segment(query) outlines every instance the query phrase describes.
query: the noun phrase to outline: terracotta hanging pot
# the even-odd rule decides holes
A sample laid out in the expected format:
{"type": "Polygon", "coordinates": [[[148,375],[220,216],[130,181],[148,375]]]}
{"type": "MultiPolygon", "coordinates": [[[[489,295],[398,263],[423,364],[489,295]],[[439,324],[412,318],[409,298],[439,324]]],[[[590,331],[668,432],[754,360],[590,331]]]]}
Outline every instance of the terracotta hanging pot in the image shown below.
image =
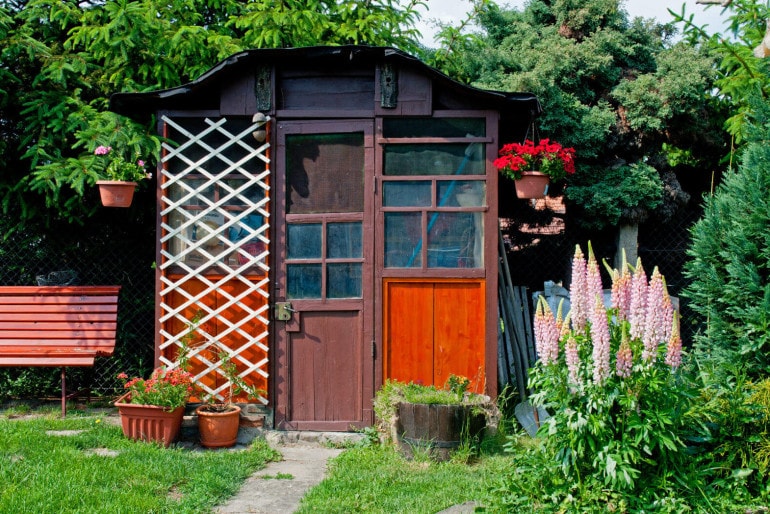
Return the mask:
{"type": "Polygon", "coordinates": [[[515,180],[515,185],[517,197],[521,199],[537,199],[544,198],[547,192],[550,181],[550,177],[543,173],[536,171],[521,172],[522,178],[515,180]]]}
{"type": "Polygon", "coordinates": [[[177,437],[181,427],[184,411],[184,405],[170,411],[167,408],[153,405],[130,404],[130,395],[127,394],[118,399],[115,403],[120,415],[123,434],[130,439],[161,443],[167,448],[177,437]]]}
{"type": "Polygon", "coordinates": [[[240,420],[240,407],[233,405],[227,411],[221,412],[213,410],[207,405],[201,405],[196,410],[201,445],[205,447],[215,448],[220,447],[229,447],[235,445],[237,439],[240,420]]]}
{"type": "Polygon", "coordinates": [[[128,207],[131,205],[134,193],[137,183],[126,181],[105,181],[96,181],[96,183],[99,187],[100,196],[102,204],[106,207],[128,207]]]}

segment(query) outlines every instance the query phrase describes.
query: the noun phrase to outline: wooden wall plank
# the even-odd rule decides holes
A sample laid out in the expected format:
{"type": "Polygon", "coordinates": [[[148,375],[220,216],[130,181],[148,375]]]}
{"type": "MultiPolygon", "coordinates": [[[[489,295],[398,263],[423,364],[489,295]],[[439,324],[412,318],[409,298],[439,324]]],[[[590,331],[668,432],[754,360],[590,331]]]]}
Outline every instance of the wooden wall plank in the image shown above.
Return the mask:
{"type": "Polygon", "coordinates": [[[385,365],[384,378],[407,382],[433,384],[433,366],[433,282],[411,282],[387,281],[385,285],[386,293],[384,328],[384,356],[385,365]]]}

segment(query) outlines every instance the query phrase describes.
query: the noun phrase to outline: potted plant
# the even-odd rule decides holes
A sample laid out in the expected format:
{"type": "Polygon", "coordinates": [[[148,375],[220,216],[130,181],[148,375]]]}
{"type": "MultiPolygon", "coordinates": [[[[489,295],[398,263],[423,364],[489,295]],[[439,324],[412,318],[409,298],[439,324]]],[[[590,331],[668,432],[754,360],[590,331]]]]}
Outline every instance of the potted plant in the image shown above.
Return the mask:
{"type": "Polygon", "coordinates": [[[111,146],[100,145],[94,151],[97,161],[101,161],[104,169],[100,174],[102,179],[95,181],[99,188],[102,204],[107,207],[127,207],[131,205],[134,192],[139,180],[151,178],[151,174],[144,170],[145,162],[137,157],[135,160],[130,161],[125,159],[120,153],[114,152],[111,146]]]}
{"type": "Polygon", "coordinates": [[[115,403],[120,415],[123,432],[126,437],[137,440],[160,442],[167,447],[175,440],[180,431],[185,405],[193,390],[191,374],[179,368],[169,369],[161,367],[154,370],[149,379],[139,377],[129,378],[126,373],[121,373],[116,377],[123,381],[126,392],[115,403]]]}
{"type": "Polygon", "coordinates": [[[212,342],[217,352],[216,357],[219,369],[228,382],[221,395],[210,393],[204,396],[205,402],[196,409],[201,446],[213,448],[232,446],[236,443],[239,429],[241,408],[232,401],[234,397],[245,394],[249,399],[258,399],[266,391],[250,386],[239,373],[235,364],[227,351],[218,347],[216,342],[212,342]]]}
{"type": "Polygon", "coordinates": [[[503,175],[515,181],[517,197],[526,199],[543,198],[547,192],[550,181],[557,181],[575,172],[574,157],[575,152],[574,148],[565,148],[561,144],[542,138],[537,145],[531,140],[527,139],[523,144],[511,143],[504,145],[499,152],[499,157],[492,163],[503,175]]]}
{"type": "Polygon", "coordinates": [[[491,420],[497,415],[494,404],[489,397],[467,391],[470,383],[467,378],[451,374],[443,389],[434,386],[388,380],[376,394],[374,402],[374,408],[378,421],[379,428],[384,435],[384,439],[395,443],[401,453],[410,458],[414,456],[415,451],[423,451],[437,460],[448,460],[452,453],[478,439],[487,425],[487,414],[491,420]]]}

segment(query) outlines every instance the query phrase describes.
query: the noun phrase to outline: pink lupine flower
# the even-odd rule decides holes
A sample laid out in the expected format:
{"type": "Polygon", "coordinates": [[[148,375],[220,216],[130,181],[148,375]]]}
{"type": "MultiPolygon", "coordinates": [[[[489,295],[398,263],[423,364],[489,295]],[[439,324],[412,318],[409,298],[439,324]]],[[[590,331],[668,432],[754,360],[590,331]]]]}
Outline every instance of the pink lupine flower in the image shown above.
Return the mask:
{"type": "Polygon", "coordinates": [[[594,306],[592,311],[591,320],[590,333],[593,344],[592,358],[593,362],[593,379],[596,384],[600,384],[609,376],[610,364],[610,337],[607,317],[605,308],[601,297],[596,296],[594,306]]]}
{"type": "Polygon", "coordinates": [[[623,266],[623,271],[613,270],[613,277],[611,297],[612,305],[617,311],[618,319],[623,320],[629,319],[631,302],[631,286],[632,278],[627,266],[623,266]]]}
{"type": "Polygon", "coordinates": [[[665,293],[662,276],[657,267],[655,267],[648,287],[647,302],[645,317],[645,326],[642,338],[643,346],[642,359],[647,362],[655,362],[658,345],[665,342],[664,335],[666,330],[663,326],[663,321],[668,319],[665,312],[664,297],[665,293]]]}
{"type": "Polygon", "coordinates": [[[568,312],[561,325],[559,338],[560,340],[566,338],[570,333],[571,329],[570,328],[572,311],[568,312]]]}
{"type": "Polygon", "coordinates": [[[631,281],[631,294],[629,314],[630,330],[629,334],[632,339],[641,339],[644,333],[645,319],[647,300],[647,277],[639,257],[631,281]]]}
{"type": "Polygon", "coordinates": [[[586,325],[590,310],[590,305],[587,294],[587,275],[586,262],[579,245],[577,245],[573,259],[570,295],[571,311],[571,320],[574,330],[578,332],[582,332],[586,325]]]}
{"type": "Polygon", "coordinates": [[[144,161],[140,159],[140,160],[137,161],[137,165],[142,168],[145,166],[145,161],[144,161]]]}
{"type": "Polygon", "coordinates": [[[674,310],[671,299],[665,286],[665,278],[663,277],[664,294],[663,299],[663,304],[661,309],[663,318],[661,321],[661,327],[663,331],[662,336],[662,341],[667,341],[671,338],[673,329],[672,329],[674,321],[674,310]]]}
{"type": "Polygon", "coordinates": [[[673,369],[677,369],[681,364],[681,359],[682,343],[680,334],[678,314],[674,313],[673,318],[671,334],[667,344],[667,350],[665,359],[665,363],[673,369]]]}
{"type": "Polygon", "coordinates": [[[593,308],[594,298],[597,296],[603,300],[603,286],[602,284],[599,266],[592,249],[591,245],[589,243],[589,254],[586,266],[586,287],[588,302],[588,313],[593,308]]]}
{"type": "Polygon", "coordinates": [[[565,345],[565,355],[569,376],[569,383],[576,387],[580,385],[579,369],[580,363],[577,342],[573,336],[569,336],[565,345]]]}
{"type": "Polygon", "coordinates": [[[534,331],[536,347],[540,359],[545,366],[556,361],[558,357],[558,342],[560,332],[553,314],[545,298],[541,296],[539,298],[534,323],[534,331]]]}
{"type": "Polygon", "coordinates": [[[94,155],[105,155],[109,154],[112,149],[110,146],[99,145],[94,151],[94,155]]]}
{"type": "Polygon", "coordinates": [[[631,375],[633,363],[633,356],[632,352],[626,331],[624,329],[621,344],[616,354],[616,373],[618,377],[627,378],[631,375]]]}

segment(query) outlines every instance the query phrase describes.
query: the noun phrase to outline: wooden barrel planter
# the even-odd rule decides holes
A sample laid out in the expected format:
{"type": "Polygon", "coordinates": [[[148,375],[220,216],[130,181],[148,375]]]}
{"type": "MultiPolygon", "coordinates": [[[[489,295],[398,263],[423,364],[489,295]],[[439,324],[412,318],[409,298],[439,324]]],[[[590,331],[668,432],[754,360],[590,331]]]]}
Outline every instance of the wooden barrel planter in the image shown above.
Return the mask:
{"type": "Polygon", "coordinates": [[[402,402],[398,404],[398,414],[396,424],[399,450],[408,458],[413,458],[415,451],[428,451],[435,460],[448,460],[452,452],[458,448],[464,439],[479,436],[486,426],[486,420],[484,414],[478,411],[474,412],[474,407],[469,405],[423,404],[402,402]]]}

